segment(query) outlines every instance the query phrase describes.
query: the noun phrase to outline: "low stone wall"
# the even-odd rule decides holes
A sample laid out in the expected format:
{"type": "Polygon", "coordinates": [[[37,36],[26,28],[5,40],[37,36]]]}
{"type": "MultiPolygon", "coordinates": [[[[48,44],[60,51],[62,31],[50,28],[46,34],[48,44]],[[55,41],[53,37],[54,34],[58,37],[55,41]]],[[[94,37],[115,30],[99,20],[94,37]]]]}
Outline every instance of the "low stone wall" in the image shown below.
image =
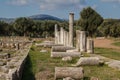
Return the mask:
{"type": "Polygon", "coordinates": [[[23,68],[24,68],[24,63],[25,65],[26,59],[27,57],[32,44],[33,43],[28,43],[24,46],[22,46],[23,48],[17,51],[16,52],[14,57],[9,58],[5,59],[5,61],[6,63],[1,66],[0,67],[0,79],[3,80],[21,80],[23,68]]]}

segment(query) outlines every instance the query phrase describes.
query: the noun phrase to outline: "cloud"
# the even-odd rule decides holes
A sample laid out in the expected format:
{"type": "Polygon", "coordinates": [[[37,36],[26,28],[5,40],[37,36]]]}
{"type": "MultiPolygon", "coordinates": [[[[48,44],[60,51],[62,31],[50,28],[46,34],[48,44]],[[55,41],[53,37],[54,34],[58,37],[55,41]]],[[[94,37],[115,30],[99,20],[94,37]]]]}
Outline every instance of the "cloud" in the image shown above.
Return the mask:
{"type": "Polygon", "coordinates": [[[33,3],[37,4],[38,5],[39,5],[41,10],[48,10],[55,9],[66,8],[73,7],[77,8],[81,8],[85,7],[86,2],[84,1],[86,0],[10,0],[8,3],[12,5],[21,5],[19,6],[30,4],[30,2],[33,3]]]}
{"type": "Polygon", "coordinates": [[[8,4],[17,5],[24,5],[28,4],[29,0],[11,0],[7,2],[8,4]]]}
{"type": "Polygon", "coordinates": [[[98,5],[94,4],[92,7],[93,9],[97,9],[98,5]]]}
{"type": "Polygon", "coordinates": [[[120,0],[100,0],[103,2],[110,2],[114,4],[110,5],[114,8],[119,8],[120,6],[120,0]]]}
{"type": "Polygon", "coordinates": [[[107,2],[115,2],[120,3],[120,0],[102,0],[100,1],[107,2]]]}
{"type": "Polygon", "coordinates": [[[65,1],[61,0],[41,0],[39,1],[40,5],[40,9],[44,10],[48,9],[46,10],[55,9],[63,8],[70,7],[78,7],[79,8],[84,7],[85,3],[85,0],[63,0],[65,1]]]}

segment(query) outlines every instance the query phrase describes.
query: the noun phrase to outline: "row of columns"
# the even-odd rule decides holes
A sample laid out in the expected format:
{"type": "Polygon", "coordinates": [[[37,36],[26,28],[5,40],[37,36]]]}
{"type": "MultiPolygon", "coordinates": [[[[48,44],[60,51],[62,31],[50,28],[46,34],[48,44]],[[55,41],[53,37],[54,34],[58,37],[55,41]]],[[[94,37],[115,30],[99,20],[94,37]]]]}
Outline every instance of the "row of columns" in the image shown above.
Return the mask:
{"type": "Polygon", "coordinates": [[[91,38],[87,38],[86,36],[86,32],[84,31],[76,30],[76,49],[81,52],[94,53],[94,42],[91,38]]]}
{"type": "Polygon", "coordinates": [[[62,45],[73,47],[73,42],[74,44],[73,37],[73,31],[74,17],[74,13],[70,13],[69,18],[69,32],[65,31],[62,26],[60,29],[60,31],[58,31],[58,28],[56,23],[55,25],[55,44],[64,44],[62,45]]]}
{"type": "MultiPolygon", "coordinates": [[[[73,47],[74,41],[73,34],[74,36],[73,31],[74,17],[74,13],[70,13],[69,16],[69,32],[65,31],[62,26],[60,29],[60,31],[58,31],[58,27],[56,23],[55,25],[55,44],[63,44],[64,46],[68,46],[73,47]]],[[[84,31],[77,30],[76,33],[76,49],[81,52],[86,52],[87,51],[89,53],[93,53],[93,46],[94,48],[93,44],[94,46],[93,41],[92,39],[88,39],[87,41],[86,32],[84,31]]]]}
{"type": "Polygon", "coordinates": [[[69,42],[68,44],[69,40],[69,37],[68,32],[63,29],[63,27],[60,28],[60,31],[58,31],[58,27],[56,23],[55,26],[55,44],[61,44],[65,46],[69,46],[69,42]]]}

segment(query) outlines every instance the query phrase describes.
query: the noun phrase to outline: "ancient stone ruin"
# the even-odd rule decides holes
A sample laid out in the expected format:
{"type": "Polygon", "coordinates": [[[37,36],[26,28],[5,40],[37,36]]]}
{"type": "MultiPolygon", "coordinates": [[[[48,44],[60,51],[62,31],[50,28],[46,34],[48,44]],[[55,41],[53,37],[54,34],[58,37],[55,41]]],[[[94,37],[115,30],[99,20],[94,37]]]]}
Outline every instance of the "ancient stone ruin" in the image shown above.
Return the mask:
{"type": "Polygon", "coordinates": [[[59,32],[57,24],[55,24],[55,44],[57,45],[59,45],[54,47],[54,46],[53,44],[52,49],[51,56],[54,51],[55,53],[59,52],[60,54],[60,50],[62,52],[75,52],[73,54],[76,52],[82,53],[80,52],[94,53],[94,44],[93,40],[88,38],[88,40],[86,36],[86,31],[84,31],[76,30],[76,45],[74,48],[73,44],[74,46],[73,35],[73,31],[74,25],[73,27],[74,17],[74,13],[70,13],[69,16],[69,32],[64,29],[62,28],[64,27],[60,27],[60,31],[59,32]],[[58,46],[60,45],[62,45],[62,46],[58,46]]]}
{"type": "Polygon", "coordinates": [[[94,53],[94,43],[93,39],[89,38],[87,38],[86,33],[86,31],[84,31],[76,30],[76,38],[74,38],[74,30],[73,32],[74,28],[74,13],[70,13],[69,16],[69,31],[66,30],[62,27],[58,27],[58,26],[56,23],[54,27],[55,33],[54,31],[55,35],[54,42],[52,41],[45,41],[41,43],[37,43],[34,45],[39,46],[47,47],[51,48],[51,53],[50,57],[53,58],[61,58],[62,61],[72,61],[73,56],[75,58],[80,58],[76,64],[74,65],[70,65],[73,67],[58,67],[60,66],[55,67],[55,80],[61,78],[65,79],[63,80],[67,80],[71,79],[69,80],[73,79],[71,80],[82,79],[84,76],[84,71],[82,67],[78,67],[76,66],[87,65],[98,65],[100,61],[99,58],[93,57],[82,57],[82,61],[81,58],[81,56],[85,54],[83,53],[94,53]],[[76,39],[75,43],[74,40],[74,39],[76,39]],[[82,63],[86,62],[85,63],[85,64],[82,63]],[[90,62],[92,63],[89,63],[90,62]]]}
{"type": "Polygon", "coordinates": [[[84,72],[82,67],[55,67],[55,80],[61,78],[71,77],[72,78],[76,80],[78,80],[83,79],[84,75],[84,72]]]}
{"type": "Polygon", "coordinates": [[[22,73],[26,59],[28,55],[30,48],[32,44],[33,43],[26,38],[18,37],[11,38],[7,37],[2,37],[0,41],[0,50],[1,48],[0,55],[0,80],[21,80],[22,73]]]}
{"type": "MultiPolygon", "coordinates": [[[[99,58],[94,57],[80,58],[81,57],[81,53],[85,53],[83,52],[90,53],[94,53],[94,41],[91,39],[87,38],[86,33],[86,31],[84,31],[76,30],[76,45],[74,42],[73,32],[74,24],[73,26],[74,20],[74,13],[70,13],[69,16],[69,32],[67,31],[62,27],[60,27],[60,32],[56,23],[55,26],[55,44],[50,48],[52,48],[51,51],[51,56],[52,58],[57,57],[61,57],[63,61],[67,61],[72,60],[72,57],[79,57],[80,59],[76,64],[75,66],[86,65],[98,65],[99,63],[99,58]],[[75,48],[74,46],[75,44],[75,48]]],[[[73,67],[56,67],[55,70],[55,80],[58,78],[68,79],[66,78],[68,77],[74,80],[75,79],[82,79],[84,77],[83,68],[79,67],[81,68],[73,67]]]]}

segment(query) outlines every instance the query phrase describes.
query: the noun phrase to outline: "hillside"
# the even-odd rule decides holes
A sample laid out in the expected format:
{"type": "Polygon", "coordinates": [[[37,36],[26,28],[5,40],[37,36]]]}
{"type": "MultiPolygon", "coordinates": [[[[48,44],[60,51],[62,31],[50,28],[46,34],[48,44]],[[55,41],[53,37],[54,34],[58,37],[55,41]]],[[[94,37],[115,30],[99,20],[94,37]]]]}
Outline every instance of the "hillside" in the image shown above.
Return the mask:
{"type": "MultiPolygon", "coordinates": [[[[34,20],[53,20],[58,21],[62,21],[64,20],[50,15],[42,14],[38,14],[40,15],[33,15],[26,18],[30,18],[34,20]]],[[[0,18],[1,21],[4,21],[8,23],[13,22],[14,22],[16,18],[0,18]]]]}

